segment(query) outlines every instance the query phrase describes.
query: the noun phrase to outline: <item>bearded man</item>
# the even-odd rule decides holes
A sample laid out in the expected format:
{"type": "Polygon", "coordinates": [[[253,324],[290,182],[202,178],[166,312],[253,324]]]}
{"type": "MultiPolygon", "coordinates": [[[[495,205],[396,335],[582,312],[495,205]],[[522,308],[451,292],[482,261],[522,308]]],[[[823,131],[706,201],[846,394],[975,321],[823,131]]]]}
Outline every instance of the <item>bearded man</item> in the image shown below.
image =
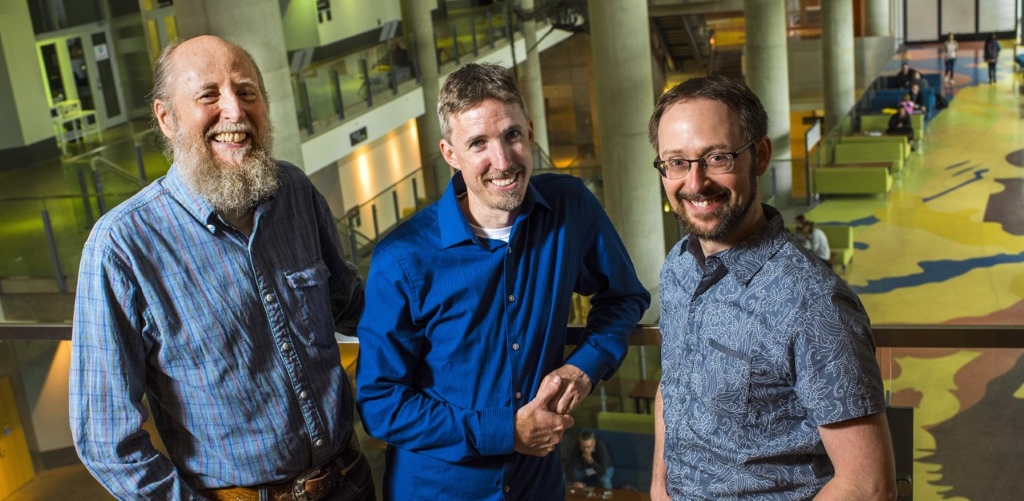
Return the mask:
{"type": "Polygon", "coordinates": [[[886,421],[882,382],[867,314],[856,295],[828,266],[786,235],[780,212],[760,202],[758,180],[771,162],[771,140],[767,137],[768,117],[759,99],[742,83],[723,76],[710,76],[684,81],[660,97],[649,125],[649,137],[658,155],[654,163],[675,214],[689,232],[668,254],[660,278],[663,377],[655,401],[655,446],[651,499],[756,499],[763,500],[832,499],[895,499],[894,458],[886,421]]]}
{"type": "Polygon", "coordinates": [[[75,445],[86,467],[118,499],[373,500],[374,493],[369,467],[353,434],[354,407],[351,386],[341,367],[334,331],[353,334],[364,304],[363,286],[353,267],[342,258],[334,221],[324,198],[297,167],[272,159],[272,135],[263,79],[252,57],[241,48],[217,37],[201,36],[165,48],[154,71],[153,115],[174,162],[169,172],[98,220],[83,250],[74,319],[70,382],[71,424],[75,445]],[[166,452],[159,452],[142,426],[149,414],[142,397],[146,397],[166,452]]]}
{"type": "Polygon", "coordinates": [[[449,74],[439,94],[438,113],[443,138],[439,146],[446,161],[457,170],[441,199],[394,230],[375,249],[367,283],[367,310],[359,324],[358,400],[368,433],[389,444],[383,493],[386,500],[565,500],[559,441],[574,421],[570,413],[600,380],[611,377],[626,355],[628,337],[651,300],[604,210],[579,178],[544,173],[533,177],[533,128],[513,75],[501,66],[468,64],[449,74]],[[568,318],[573,292],[592,296],[585,334],[571,354],[565,356],[568,318]]]}

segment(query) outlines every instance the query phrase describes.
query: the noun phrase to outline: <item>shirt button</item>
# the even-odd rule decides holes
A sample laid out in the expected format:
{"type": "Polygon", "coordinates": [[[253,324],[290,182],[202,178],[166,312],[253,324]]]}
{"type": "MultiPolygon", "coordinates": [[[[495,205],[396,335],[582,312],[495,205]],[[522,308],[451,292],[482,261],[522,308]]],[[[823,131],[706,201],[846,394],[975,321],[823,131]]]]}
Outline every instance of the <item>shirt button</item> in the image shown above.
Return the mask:
{"type": "Polygon", "coordinates": [[[320,448],[324,446],[324,440],[322,439],[317,439],[315,443],[314,444],[316,448],[320,448]]]}
{"type": "Polygon", "coordinates": [[[207,227],[209,231],[214,232],[216,229],[216,227],[212,224],[208,224],[207,227]]]}
{"type": "Polygon", "coordinates": [[[272,303],[275,301],[275,297],[273,294],[269,293],[265,295],[265,298],[266,302],[271,303],[272,303]]]}
{"type": "Polygon", "coordinates": [[[515,394],[515,398],[517,399],[521,399],[522,397],[522,393],[517,391],[515,394]]]}
{"type": "Polygon", "coordinates": [[[514,350],[518,350],[520,347],[521,346],[517,343],[513,343],[512,345],[512,349],[514,350]]]}
{"type": "Polygon", "coordinates": [[[290,349],[290,344],[286,342],[281,344],[281,350],[285,352],[289,351],[290,349]]]}
{"type": "Polygon", "coordinates": [[[505,485],[504,488],[504,492],[506,493],[510,492],[510,487],[509,485],[505,485]]]}
{"type": "Polygon", "coordinates": [[[299,395],[301,399],[307,399],[309,396],[308,392],[306,391],[301,391],[299,395]]]}
{"type": "Polygon", "coordinates": [[[513,295],[509,295],[508,297],[508,301],[510,302],[514,302],[515,300],[515,296],[513,295]]]}
{"type": "Polygon", "coordinates": [[[507,253],[510,254],[512,253],[512,249],[510,245],[507,249],[507,253]]]}

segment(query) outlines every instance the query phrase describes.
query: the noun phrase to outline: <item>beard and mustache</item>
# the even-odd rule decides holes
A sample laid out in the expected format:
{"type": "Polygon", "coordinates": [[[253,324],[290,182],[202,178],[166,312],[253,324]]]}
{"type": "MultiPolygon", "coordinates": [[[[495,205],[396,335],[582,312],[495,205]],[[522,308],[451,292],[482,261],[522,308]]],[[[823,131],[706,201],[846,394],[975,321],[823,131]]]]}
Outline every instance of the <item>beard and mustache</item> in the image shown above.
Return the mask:
{"type": "Polygon", "coordinates": [[[200,136],[178,127],[170,141],[175,163],[179,166],[184,180],[196,194],[211,204],[218,213],[233,215],[243,214],[254,208],[260,201],[273,195],[279,187],[278,175],[280,170],[272,155],[273,132],[269,120],[264,121],[266,130],[255,131],[250,121],[246,120],[236,124],[215,126],[200,136]],[[215,158],[209,145],[216,134],[230,132],[246,133],[250,139],[250,144],[233,152],[233,164],[228,164],[215,158]]]}
{"type": "Polygon", "coordinates": [[[676,196],[677,202],[673,212],[675,216],[689,234],[699,239],[714,242],[723,242],[739,228],[750,209],[758,198],[759,188],[756,174],[751,166],[750,179],[750,195],[744,205],[738,205],[731,202],[731,191],[721,186],[711,186],[699,193],[689,194],[681,193],[676,196]],[[684,201],[694,202],[724,197],[727,203],[723,204],[710,213],[691,214],[686,211],[684,201]],[[705,223],[716,222],[709,229],[697,225],[697,221],[705,223]]]}
{"type": "MultiPolygon", "coordinates": [[[[517,189],[516,190],[499,194],[497,199],[493,201],[495,209],[510,212],[517,210],[521,205],[525,196],[525,190],[517,189]]],[[[510,179],[515,180],[521,174],[525,174],[526,169],[524,165],[516,163],[512,165],[505,171],[491,175],[485,176],[483,179],[485,183],[496,179],[510,179]]],[[[518,183],[524,183],[526,179],[518,179],[518,183]]]]}

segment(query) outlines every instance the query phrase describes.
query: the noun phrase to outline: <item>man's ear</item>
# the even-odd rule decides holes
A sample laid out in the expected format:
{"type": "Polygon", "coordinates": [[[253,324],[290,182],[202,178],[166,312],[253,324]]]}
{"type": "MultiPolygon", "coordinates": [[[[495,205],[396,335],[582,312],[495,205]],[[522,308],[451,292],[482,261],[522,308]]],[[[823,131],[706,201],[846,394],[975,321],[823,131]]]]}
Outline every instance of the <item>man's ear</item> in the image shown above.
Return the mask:
{"type": "Polygon", "coordinates": [[[446,139],[441,139],[439,146],[443,157],[448,164],[453,168],[460,171],[460,167],[458,163],[458,160],[455,155],[454,148],[446,139]]]}
{"type": "Polygon", "coordinates": [[[757,146],[757,158],[756,175],[761,176],[765,173],[770,165],[772,154],[772,145],[771,140],[768,136],[764,136],[759,142],[757,146]]]}
{"type": "Polygon", "coordinates": [[[169,104],[161,100],[154,100],[153,107],[153,113],[162,132],[168,139],[173,139],[175,126],[173,118],[173,113],[171,112],[169,104]]]}

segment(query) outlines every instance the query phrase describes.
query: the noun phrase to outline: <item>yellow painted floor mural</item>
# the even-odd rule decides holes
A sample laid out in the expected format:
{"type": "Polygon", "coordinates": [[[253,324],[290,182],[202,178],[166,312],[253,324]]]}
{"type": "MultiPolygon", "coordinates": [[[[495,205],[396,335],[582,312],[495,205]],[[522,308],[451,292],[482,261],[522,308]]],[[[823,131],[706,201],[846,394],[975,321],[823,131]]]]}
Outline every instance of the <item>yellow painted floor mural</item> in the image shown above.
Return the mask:
{"type": "MultiPolygon", "coordinates": [[[[843,276],[860,296],[874,324],[932,324],[1023,325],[1024,319],[1024,103],[1021,91],[1024,81],[1014,66],[1012,48],[1001,51],[998,83],[988,84],[987,66],[980,58],[980,43],[963,43],[954,86],[942,86],[951,104],[928,123],[920,151],[912,153],[889,198],[837,197],[825,200],[807,213],[809,218],[822,224],[849,224],[855,228],[855,258],[843,276]]],[[[883,375],[895,406],[914,406],[914,498],[918,500],[962,500],[1021,499],[1024,488],[1024,446],[1018,431],[1024,420],[1024,350],[996,349],[882,349],[883,375]]],[[[906,53],[912,67],[926,73],[940,73],[941,63],[935,48],[927,47],[906,53]]]]}

